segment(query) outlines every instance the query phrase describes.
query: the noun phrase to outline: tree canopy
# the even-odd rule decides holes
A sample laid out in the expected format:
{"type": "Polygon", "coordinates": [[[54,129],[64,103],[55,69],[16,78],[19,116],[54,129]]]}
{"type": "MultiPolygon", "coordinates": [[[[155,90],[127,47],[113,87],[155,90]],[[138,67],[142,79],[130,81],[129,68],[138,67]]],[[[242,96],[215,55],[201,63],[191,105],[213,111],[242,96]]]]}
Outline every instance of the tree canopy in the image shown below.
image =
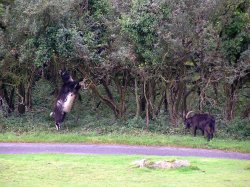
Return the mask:
{"type": "Polygon", "coordinates": [[[219,118],[230,121],[239,115],[243,118],[249,117],[250,109],[250,98],[249,94],[250,84],[250,16],[250,0],[128,0],[122,1],[110,0],[0,0],[0,96],[8,106],[9,115],[16,110],[16,105],[24,104],[29,112],[33,107],[32,100],[34,87],[41,78],[50,82],[56,93],[60,85],[59,70],[65,67],[71,71],[73,76],[77,78],[87,78],[90,83],[89,89],[95,98],[108,107],[118,119],[132,115],[146,119],[147,128],[151,119],[155,119],[160,113],[165,112],[172,124],[177,126],[187,111],[192,110],[217,114],[219,118]],[[135,102],[132,108],[128,102],[131,98],[135,102]]]}

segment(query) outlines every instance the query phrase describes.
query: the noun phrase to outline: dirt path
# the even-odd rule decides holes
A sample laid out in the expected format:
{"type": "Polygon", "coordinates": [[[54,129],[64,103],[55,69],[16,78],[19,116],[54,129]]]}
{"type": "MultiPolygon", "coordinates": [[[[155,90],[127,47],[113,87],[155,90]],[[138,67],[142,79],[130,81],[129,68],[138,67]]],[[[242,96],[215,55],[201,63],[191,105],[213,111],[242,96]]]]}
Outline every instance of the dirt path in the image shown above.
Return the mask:
{"type": "Polygon", "coordinates": [[[250,160],[250,154],[241,153],[233,152],[229,152],[217,150],[196,149],[190,148],[163,147],[151,146],[141,146],[119,145],[93,144],[61,144],[51,143],[47,144],[45,143],[0,143],[0,154],[23,154],[46,153],[52,153],[75,154],[115,154],[138,155],[148,155],[171,156],[189,156],[202,157],[219,158],[242,159],[246,160],[250,160]]]}

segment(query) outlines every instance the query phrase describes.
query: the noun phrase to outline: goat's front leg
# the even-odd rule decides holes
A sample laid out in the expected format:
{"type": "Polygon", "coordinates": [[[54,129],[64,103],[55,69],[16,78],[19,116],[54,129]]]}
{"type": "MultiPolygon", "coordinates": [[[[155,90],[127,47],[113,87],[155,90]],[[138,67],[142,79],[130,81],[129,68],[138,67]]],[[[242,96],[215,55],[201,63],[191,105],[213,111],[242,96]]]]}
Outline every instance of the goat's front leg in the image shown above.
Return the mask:
{"type": "Polygon", "coordinates": [[[196,136],[197,127],[195,127],[194,126],[193,131],[194,136],[196,136]]]}
{"type": "Polygon", "coordinates": [[[213,137],[213,133],[211,133],[211,136],[210,138],[212,141],[213,137]]]}
{"type": "Polygon", "coordinates": [[[211,139],[211,134],[209,133],[207,133],[207,141],[210,141],[211,139]]]}

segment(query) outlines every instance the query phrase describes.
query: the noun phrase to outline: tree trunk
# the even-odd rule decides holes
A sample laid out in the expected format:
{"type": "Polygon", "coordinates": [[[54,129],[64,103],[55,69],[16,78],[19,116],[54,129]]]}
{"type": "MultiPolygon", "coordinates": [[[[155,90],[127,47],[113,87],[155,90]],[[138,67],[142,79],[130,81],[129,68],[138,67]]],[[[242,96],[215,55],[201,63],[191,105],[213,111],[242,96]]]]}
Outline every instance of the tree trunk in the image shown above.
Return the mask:
{"type": "Polygon", "coordinates": [[[136,77],[135,79],[135,93],[136,107],[136,118],[140,118],[139,117],[141,113],[140,103],[140,99],[138,93],[138,83],[136,77]]]}
{"type": "Polygon", "coordinates": [[[11,88],[10,93],[8,91],[6,87],[4,86],[3,90],[4,96],[5,99],[8,106],[8,113],[10,113],[14,112],[15,108],[14,102],[15,103],[14,97],[15,89],[14,87],[11,88]]]}
{"type": "Polygon", "coordinates": [[[234,119],[235,117],[235,110],[237,99],[237,86],[234,84],[226,84],[224,88],[225,88],[226,101],[225,112],[225,116],[227,121],[230,121],[234,119]]]}
{"type": "Polygon", "coordinates": [[[166,86],[165,82],[163,83],[162,84],[161,97],[159,102],[158,105],[157,109],[155,113],[157,115],[159,114],[163,104],[164,104],[164,109],[165,113],[167,110],[167,106],[166,91],[166,86]]]}
{"type": "Polygon", "coordinates": [[[123,117],[125,115],[126,109],[126,95],[128,83],[128,76],[129,76],[127,71],[125,71],[123,76],[122,83],[121,85],[120,83],[120,117],[123,117]]]}
{"type": "Polygon", "coordinates": [[[30,72],[29,79],[28,77],[25,93],[25,106],[28,108],[26,109],[31,109],[32,107],[32,87],[36,71],[36,69],[33,65],[33,67],[31,67],[30,72]]]}
{"type": "Polygon", "coordinates": [[[178,122],[178,114],[181,104],[182,100],[184,96],[183,96],[185,89],[185,84],[182,82],[174,82],[169,88],[170,91],[168,95],[169,112],[171,123],[175,126],[177,126],[178,122]]]}
{"type": "Polygon", "coordinates": [[[168,104],[167,95],[167,91],[165,90],[164,103],[164,112],[167,113],[168,111],[168,104]]]}
{"type": "Polygon", "coordinates": [[[25,87],[23,83],[21,82],[19,86],[18,85],[17,94],[19,96],[18,109],[19,114],[24,114],[26,110],[25,109],[25,87]]]}
{"type": "Polygon", "coordinates": [[[146,129],[149,130],[149,118],[150,120],[149,114],[150,116],[149,111],[149,101],[147,97],[146,82],[146,80],[144,80],[144,86],[143,84],[144,88],[144,95],[146,103],[145,111],[146,113],[146,129]]]}
{"type": "Polygon", "coordinates": [[[106,92],[109,99],[113,101],[114,99],[114,98],[110,90],[106,81],[104,80],[101,81],[104,88],[106,92]]]}
{"type": "Polygon", "coordinates": [[[110,107],[110,109],[115,113],[113,114],[117,117],[119,117],[119,113],[120,113],[119,109],[114,102],[115,101],[109,100],[111,99],[103,96],[102,96],[96,87],[96,85],[92,83],[89,87],[89,89],[91,89],[93,93],[93,95],[94,93],[96,97],[99,97],[101,101],[109,107],[110,107]]]}
{"type": "Polygon", "coordinates": [[[187,99],[189,95],[197,89],[197,88],[198,87],[194,86],[188,91],[187,91],[185,87],[185,93],[183,99],[183,109],[182,114],[183,112],[183,117],[184,119],[188,111],[187,110],[188,106],[187,108],[187,99]]]}

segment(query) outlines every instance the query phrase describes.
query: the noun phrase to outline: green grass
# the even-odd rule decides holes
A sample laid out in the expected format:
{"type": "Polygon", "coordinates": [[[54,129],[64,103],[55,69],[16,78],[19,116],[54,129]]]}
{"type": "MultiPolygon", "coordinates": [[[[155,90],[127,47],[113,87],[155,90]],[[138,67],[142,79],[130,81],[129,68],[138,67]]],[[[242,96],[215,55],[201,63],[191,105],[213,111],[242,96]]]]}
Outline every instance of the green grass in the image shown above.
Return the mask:
{"type": "Polygon", "coordinates": [[[211,142],[207,142],[205,138],[201,136],[194,137],[190,135],[165,135],[153,133],[145,132],[145,131],[130,133],[115,133],[102,134],[86,132],[58,132],[36,132],[20,133],[8,132],[0,134],[0,142],[43,142],[50,143],[54,142],[59,143],[100,143],[109,144],[107,143],[116,144],[144,145],[170,146],[187,147],[197,148],[214,149],[218,149],[222,150],[243,152],[250,153],[250,140],[239,140],[214,138],[211,142]]]}
{"type": "Polygon", "coordinates": [[[229,186],[246,187],[250,185],[250,161],[241,160],[219,159],[197,158],[167,157],[139,156],[85,155],[77,155],[43,154],[35,155],[0,155],[0,186],[30,187],[49,186],[96,186],[121,187],[125,186],[148,187],[161,187],[159,186],[174,187],[225,187],[229,186]],[[154,160],[163,160],[184,159],[190,161],[191,166],[186,168],[173,169],[169,170],[156,169],[138,168],[133,167],[131,163],[136,160],[143,158],[154,160]]]}

